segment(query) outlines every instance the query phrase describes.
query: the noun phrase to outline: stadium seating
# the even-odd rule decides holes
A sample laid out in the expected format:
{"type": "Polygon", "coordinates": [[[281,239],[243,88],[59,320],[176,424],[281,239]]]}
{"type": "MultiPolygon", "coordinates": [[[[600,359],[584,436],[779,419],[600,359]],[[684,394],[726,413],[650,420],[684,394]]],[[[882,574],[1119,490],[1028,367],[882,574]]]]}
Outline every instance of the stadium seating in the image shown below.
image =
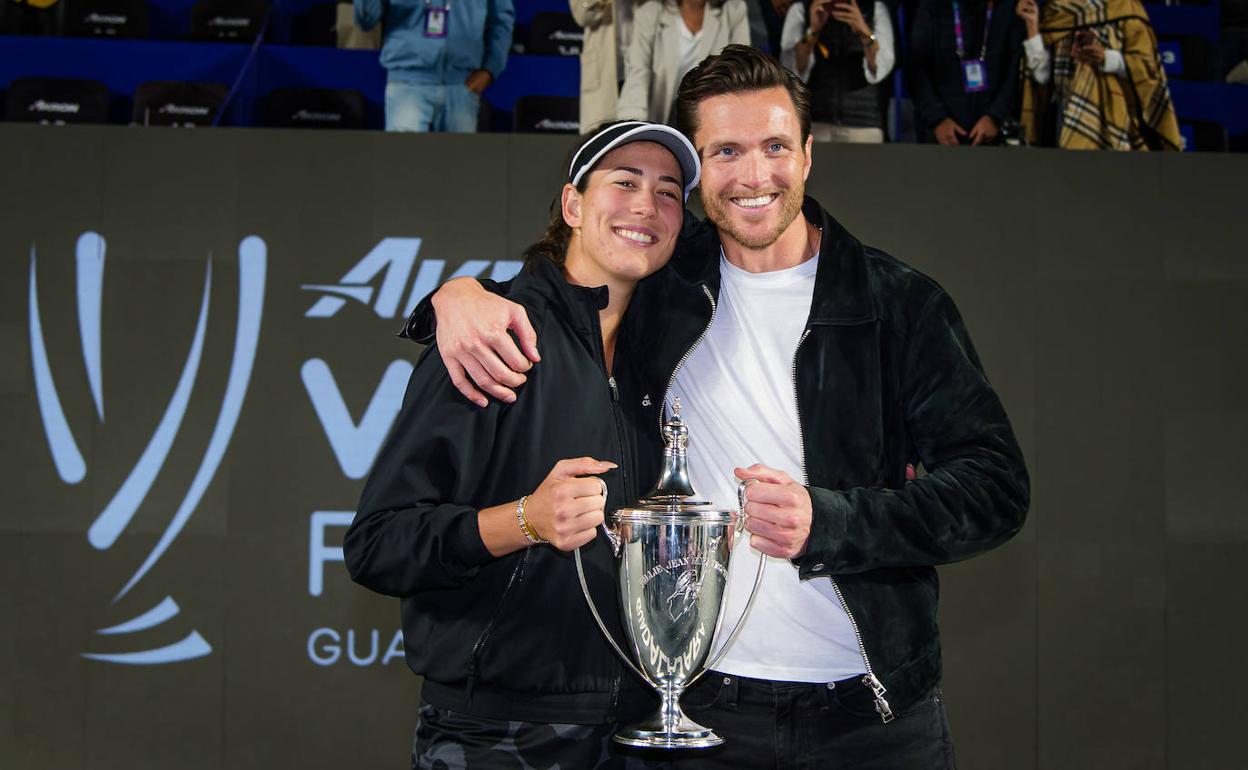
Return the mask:
{"type": "Polygon", "coordinates": [[[228,90],[225,84],[172,81],[149,81],[139,86],[134,95],[133,122],[138,125],[149,126],[194,127],[208,127],[213,126],[224,105],[228,90]]]}
{"type": "Polygon", "coordinates": [[[110,95],[108,89],[99,81],[87,79],[35,77],[14,79],[7,90],[5,117],[8,121],[53,124],[103,123],[108,121],[110,107],[110,95]]]}

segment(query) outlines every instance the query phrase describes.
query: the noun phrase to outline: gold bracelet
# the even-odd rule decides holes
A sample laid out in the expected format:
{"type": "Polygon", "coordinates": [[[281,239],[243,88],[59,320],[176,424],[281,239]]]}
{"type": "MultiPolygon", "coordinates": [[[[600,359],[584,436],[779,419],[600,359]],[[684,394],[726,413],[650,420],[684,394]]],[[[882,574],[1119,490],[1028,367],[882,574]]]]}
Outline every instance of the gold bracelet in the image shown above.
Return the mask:
{"type": "Polygon", "coordinates": [[[525,509],[527,498],[527,494],[519,499],[516,510],[518,522],[522,533],[531,545],[543,544],[548,542],[540,537],[525,516],[525,509]]]}

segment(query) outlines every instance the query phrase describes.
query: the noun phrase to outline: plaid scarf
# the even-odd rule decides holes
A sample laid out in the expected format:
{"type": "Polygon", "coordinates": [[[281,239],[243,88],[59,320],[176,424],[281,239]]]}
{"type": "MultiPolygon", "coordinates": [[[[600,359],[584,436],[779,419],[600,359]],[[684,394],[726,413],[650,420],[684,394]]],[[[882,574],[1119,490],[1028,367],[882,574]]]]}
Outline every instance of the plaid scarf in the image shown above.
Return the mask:
{"type": "MultiPolygon", "coordinates": [[[[1044,7],[1041,30],[1043,41],[1052,53],[1052,101],[1060,111],[1057,142],[1060,147],[1071,149],[1109,149],[1116,150],[1181,149],[1178,126],[1151,23],[1139,0],[1048,0],[1044,7]],[[1103,73],[1099,66],[1080,63],[1071,56],[1076,30],[1091,30],[1105,49],[1121,51],[1127,71],[1125,77],[1103,73]]],[[[1044,91],[1027,76],[1024,89],[1023,120],[1029,142],[1039,140],[1044,91]]]]}

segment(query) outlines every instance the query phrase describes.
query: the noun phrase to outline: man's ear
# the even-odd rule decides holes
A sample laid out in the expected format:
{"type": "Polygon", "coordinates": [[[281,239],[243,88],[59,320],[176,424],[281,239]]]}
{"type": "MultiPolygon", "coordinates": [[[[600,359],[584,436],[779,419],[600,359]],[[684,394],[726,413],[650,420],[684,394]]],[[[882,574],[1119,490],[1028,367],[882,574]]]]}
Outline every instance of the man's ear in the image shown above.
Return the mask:
{"type": "Polygon", "coordinates": [[[561,208],[563,219],[569,227],[576,228],[581,225],[581,193],[571,184],[565,184],[561,193],[561,208]]]}
{"type": "Polygon", "coordinates": [[[807,181],[812,167],[813,159],[812,155],[813,149],[813,135],[808,135],[805,142],[805,158],[803,174],[807,181]]]}

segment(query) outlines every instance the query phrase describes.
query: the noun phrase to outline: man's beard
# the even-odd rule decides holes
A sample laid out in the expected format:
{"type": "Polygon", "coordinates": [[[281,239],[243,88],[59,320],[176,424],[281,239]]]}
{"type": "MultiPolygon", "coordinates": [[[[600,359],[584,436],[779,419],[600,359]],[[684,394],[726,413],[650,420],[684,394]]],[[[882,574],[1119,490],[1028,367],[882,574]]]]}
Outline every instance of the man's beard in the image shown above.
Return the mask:
{"type": "Polygon", "coordinates": [[[781,235],[801,212],[804,190],[791,188],[780,192],[780,214],[776,227],[762,235],[750,235],[738,228],[733,219],[733,214],[736,207],[731,201],[731,195],[713,198],[703,197],[703,205],[708,217],[722,233],[747,249],[759,249],[767,247],[776,242],[781,235]]]}

